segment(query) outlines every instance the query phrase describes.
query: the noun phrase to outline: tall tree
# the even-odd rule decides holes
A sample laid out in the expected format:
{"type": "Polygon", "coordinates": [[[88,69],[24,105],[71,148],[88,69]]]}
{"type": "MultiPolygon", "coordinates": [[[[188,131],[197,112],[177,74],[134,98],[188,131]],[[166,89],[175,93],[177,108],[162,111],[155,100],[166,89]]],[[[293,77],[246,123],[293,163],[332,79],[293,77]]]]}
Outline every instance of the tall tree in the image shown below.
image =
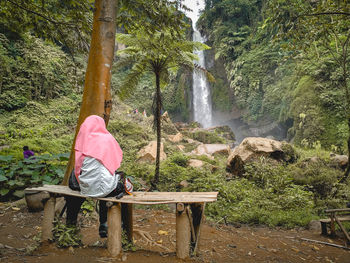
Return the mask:
{"type": "MultiPolygon", "coordinates": [[[[189,70],[197,69],[204,70],[194,64],[194,60],[199,59],[193,53],[194,50],[208,49],[209,47],[204,44],[185,40],[184,37],[172,34],[168,31],[158,32],[152,35],[146,34],[142,31],[136,31],[132,34],[117,34],[117,41],[126,45],[127,48],[117,52],[121,56],[116,66],[120,67],[131,64],[131,69],[121,85],[120,92],[122,98],[130,94],[139,82],[142,76],[146,73],[153,73],[155,82],[155,94],[153,111],[154,117],[154,125],[157,135],[157,149],[155,174],[151,184],[153,189],[156,189],[159,181],[160,151],[161,141],[161,107],[162,103],[161,96],[161,88],[166,86],[170,80],[170,76],[175,74],[180,66],[189,70]]],[[[212,76],[206,70],[205,72],[212,80],[212,76]]]]}
{"type": "MultiPolygon", "coordinates": [[[[182,20],[183,14],[176,12],[171,12],[173,5],[164,0],[120,0],[120,6],[117,0],[96,0],[95,4],[92,35],[87,69],[86,73],[83,100],[76,129],[76,136],[79,130],[81,124],[87,116],[94,114],[104,118],[107,127],[112,104],[110,87],[111,69],[114,56],[115,36],[117,21],[116,11],[117,5],[121,13],[118,19],[118,24],[129,30],[138,28],[150,37],[155,32],[161,32],[162,30],[169,29],[172,35],[179,35],[181,31],[182,20]]],[[[74,155],[75,137],[74,139],[70,156],[63,182],[63,184],[67,184],[69,176],[74,166],[74,155]]]]}
{"type": "MultiPolygon", "coordinates": [[[[271,24],[277,40],[282,40],[288,42],[288,47],[296,53],[302,54],[306,54],[311,50],[316,50],[316,55],[321,56],[320,52],[325,51],[332,56],[335,67],[340,69],[341,73],[338,77],[334,79],[342,90],[344,95],[344,106],[348,127],[348,138],[347,143],[349,160],[350,160],[350,87],[349,83],[350,63],[350,52],[349,48],[350,44],[350,4],[348,0],[332,1],[314,1],[292,0],[270,0],[267,9],[268,17],[265,21],[265,25],[271,24]]],[[[349,161],[346,170],[343,177],[339,182],[343,182],[348,178],[350,171],[350,163],[349,161]]]]}
{"type": "MultiPolygon", "coordinates": [[[[88,63],[85,77],[85,81],[82,104],[76,129],[76,136],[83,121],[90,115],[98,115],[104,118],[107,127],[108,123],[112,104],[111,98],[110,85],[111,71],[114,55],[116,24],[117,0],[96,0],[93,22],[93,26],[90,49],[88,63]]],[[[69,160],[63,182],[66,186],[70,174],[74,166],[74,152],[75,140],[74,138],[69,160]]]]}

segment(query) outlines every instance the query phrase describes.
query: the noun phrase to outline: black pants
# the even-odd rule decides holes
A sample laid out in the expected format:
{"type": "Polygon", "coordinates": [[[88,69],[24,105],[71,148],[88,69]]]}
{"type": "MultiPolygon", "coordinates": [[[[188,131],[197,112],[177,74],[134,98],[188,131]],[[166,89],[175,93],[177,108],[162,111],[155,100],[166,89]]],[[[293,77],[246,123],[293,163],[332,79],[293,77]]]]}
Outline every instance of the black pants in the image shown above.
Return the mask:
{"type": "MultiPolygon", "coordinates": [[[[76,197],[72,196],[66,196],[65,198],[67,206],[67,213],[66,224],[69,225],[76,225],[77,221],[78,214],[80,210],[82,204],[85,200],[85,198],[76,197]]],[[[99,218],[100,224],[106,223],[107,221],[107,212],[108,210],[106,205],[106,201],[99,200],[99,218]]],[[[70,176],[69,181],[69,187],[73,190],[78,190],[80,191],[79,185],[76,178],[73,170],[70,176]]],[[[106,196],[106,197],[110,197],[118,195],[117,194],[117,189],[116,189],[106,196]]]]}
{"type": "MultiPolygon", "coordinates": [[[[85,198],[81,198],[72,196],[66,196],[67,212],[66,224],[69,225],[76,225],[77,221],[78,214],[80,210],[82,204],[85,200],[85,198]]],[[[108,210],[106,205],[106,201],[99,200],[99,218],[100,224],[106,223],[107,221],[107,212],[108,210]]],[[[107,196],[114,196],[116,195],[111,195],[112,193],[111,194],[107,196]]]]}

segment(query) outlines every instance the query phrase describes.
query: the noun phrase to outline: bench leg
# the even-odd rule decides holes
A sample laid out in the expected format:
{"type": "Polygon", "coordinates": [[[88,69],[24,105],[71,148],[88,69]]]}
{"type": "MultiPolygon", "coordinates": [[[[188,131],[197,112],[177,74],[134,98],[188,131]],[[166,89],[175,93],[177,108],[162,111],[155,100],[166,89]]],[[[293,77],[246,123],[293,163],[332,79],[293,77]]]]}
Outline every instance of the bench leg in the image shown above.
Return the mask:
{"type": "Polygon", "coordinates": [[[55,208],[56,198],[52,196],[46,201],[46,202],[44,206],[44,212],[42,226],[42,241],[44,242],[50,240],[52,240],[53,236],[52,231],[53,227],[53,223],[55,214],[55,208]]]}
{"type": "Polygon", "coordinates": [[[108,208],[108,216],[107,214],[108,222],[108,233],[107,244],[107,248],[112,257],[114,257],[119,256],[122,252],[122,241],[121,220],[121,204],[117,203],[108,208]]]}
{"type": "Polygon", "coordinates": [[[195,255],[198,249],[200,237],[200,234],[201,224],[203,220],[204,215],[205,203],[195,203],[190,205],[193,219],[193,224],[195,235],[195,243],[194,241],[191,245],[192,253],[193,254],[195,255]]]}
{"type": "Polygon", "coordinates": [[[325,222],[320,222],[321,224],[321,234],[327,236],[328,234],[327,227],[327,223],[325,222]]]}
{"type": "Polygon", "coordinates": [[[186,205],[179,203],[178,205],[177,203],[176,216],[176,253],[177,257],[181,259],[185,259],[189,257],[190,253],[191,228],[188,215],[187,216],[186,209],[186,205]]]}
{"type": "Polygon", "coordinates": [[[122,226],[127,236],[127,238],[129,242],[133,242],[133,206],[132,204],[122,203],[121,206],[121,210],[122,210],[121,214],[122,218],[122,226]]]}

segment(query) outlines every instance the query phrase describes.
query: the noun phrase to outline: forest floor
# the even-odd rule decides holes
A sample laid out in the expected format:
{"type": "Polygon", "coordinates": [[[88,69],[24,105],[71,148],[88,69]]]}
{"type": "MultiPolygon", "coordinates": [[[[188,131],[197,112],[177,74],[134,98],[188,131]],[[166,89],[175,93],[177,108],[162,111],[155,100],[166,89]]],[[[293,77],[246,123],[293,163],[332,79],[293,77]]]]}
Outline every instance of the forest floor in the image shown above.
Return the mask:
{"type": "Polygon", "coordinates": [[[132,263],[137,262],[147,263],[154,262],[160,263],[179,262],[206,262],[210,263],[243,262],[350,262],[350,250],[343,249],[304,241],[300,238],[305,238],[337,244],[344,245],[344,239],[340,238],[331,239],[320,235],[320,231],[313,231],[302,229],[295,229],[289,230],[274,228],[246,226],[229,226],[207,222],[202,227],[198,256],[184,261],[176,259],[175,254],[176,235],[175,230],[175,214],[162,210],[134,209],[134,239],[136,250],[124,252],[123,258],[117,259],[110,258],[106,249],[106,239],[101,239],[98,235],[98,225],[96,214],[88,217],[80,216],[79,221],[82,236],[83,246],[76,248],[58,248],[53,244],[38,244],[38,234],[41,228],[42,212],[34,213],[29,213],[25,206],[14,207],[7,203],[0,203],[0,262],[25,262],[32,263],[37,262],[64,263],[117,262],[123,261],[132,263]],[[147,243],[138,230],[144,231],[152,237],[152,243],[147,243]],[[164,230],[163,235],[159,235],[159,230],[164,230]]]}

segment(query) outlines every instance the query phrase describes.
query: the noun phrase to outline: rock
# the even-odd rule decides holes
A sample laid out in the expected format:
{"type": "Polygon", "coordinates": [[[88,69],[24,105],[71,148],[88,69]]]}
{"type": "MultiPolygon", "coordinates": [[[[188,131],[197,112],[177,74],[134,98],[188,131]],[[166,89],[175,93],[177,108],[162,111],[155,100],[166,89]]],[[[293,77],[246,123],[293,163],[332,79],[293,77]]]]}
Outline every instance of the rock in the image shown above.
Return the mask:
{"type": "Polygon", "coordinates": [[[191,159],[188,161],[188,165],[192,167],[199,168],[203,166],[204,164],[204,162],[200,160],[195,159],[191,159]]]}
{"type": "Polygon", "coordinates": [[[231,151],[229,145],[225,144],[200,144],[196,149],[191,152],[191,154],[198,155],[206,155],[223,154],[229,155],[231,151]]]}
{"type": "MultiPolygon", "coordinates": [[[[139,151],[137,155],[138,155],[138,161],[155,162],[156,158],[157,142],[155,141],[151,141],[150,143],[139,151]]],[[[160,159],[161,161],[166,159],[167,157],[164,151],[164,147],[163,143],[161,143],[160,150],[160,159]]]]}
{"type": "Polygon", "coordinates": [[[25,198],[29,212],[38,212],[43,210],[44,209],[43,200],[47,199],[51,196],[47,193],[43,192],[32,191],[34,192],[26,192],[25,194],[25,198]]]}
{"type": "Polygon", "coordinates": [[[313,158],[312,156],[309,160],[309,162],[313,163],[317,163],[321,161],[321,159],[319,157],[315,156],[313,158]]]}
{"type": "Polygon", "coordinates": [[[183,145],[178,145],[176,146],[180,151],[184,152],[185,146],[183,145]]]}
{"type": "Polygon", "coordinates": [[[331,156],[331,161],[333,166],[338,167],[342,169],[345,169],[347,167],[348,161],[348,156],[346,155],[341,155],[335,154],[331,156]]]}
{"type": "Polygon", "coordinates": [[[161,116],[161,118],[162,128],[164,132],[170,134],[174,134],[178,133],[178,131],[174,124],[172,122],[167,111],[161,116]]]}
{"type": "Polygon", "coordinates": [[[185,180],[181,181],[179,184],[182,188],[185,188],[189,186],[189,183],[185,180]]]}
{"type": "Polygon", "coordinates": [[[242,176],[244,173],[244,166],[246,163],[258,160],[263,157],[276,161],[293,162],[296,158],[296,154],[293,147],[287,143],[260,137],[248,137],[243,140],[241,144],[234,149],[228,158],[226,170],[231,173],[237,176],[242,176]]]}
{"type": "Polygon", "coordinates": [[[191,144],[196,142],[196,141],[190,138],[187,138],[186,141],[191,144]]]}
{"type": "Polygon", "coordinates": [[[321,224],[319,220],[312,220],[308,225],[308,229],[313,231],[316,232],[320,233],[321,231],[321,224]]]}
{"type": "Polygon", "coordinates": [[[180,132],[175,135],[169,135],[168,137],[169,141],[174,142],[172,143],[177,143],[181,141],[182,141],[183,137],[183,136],[180,132]]]}

